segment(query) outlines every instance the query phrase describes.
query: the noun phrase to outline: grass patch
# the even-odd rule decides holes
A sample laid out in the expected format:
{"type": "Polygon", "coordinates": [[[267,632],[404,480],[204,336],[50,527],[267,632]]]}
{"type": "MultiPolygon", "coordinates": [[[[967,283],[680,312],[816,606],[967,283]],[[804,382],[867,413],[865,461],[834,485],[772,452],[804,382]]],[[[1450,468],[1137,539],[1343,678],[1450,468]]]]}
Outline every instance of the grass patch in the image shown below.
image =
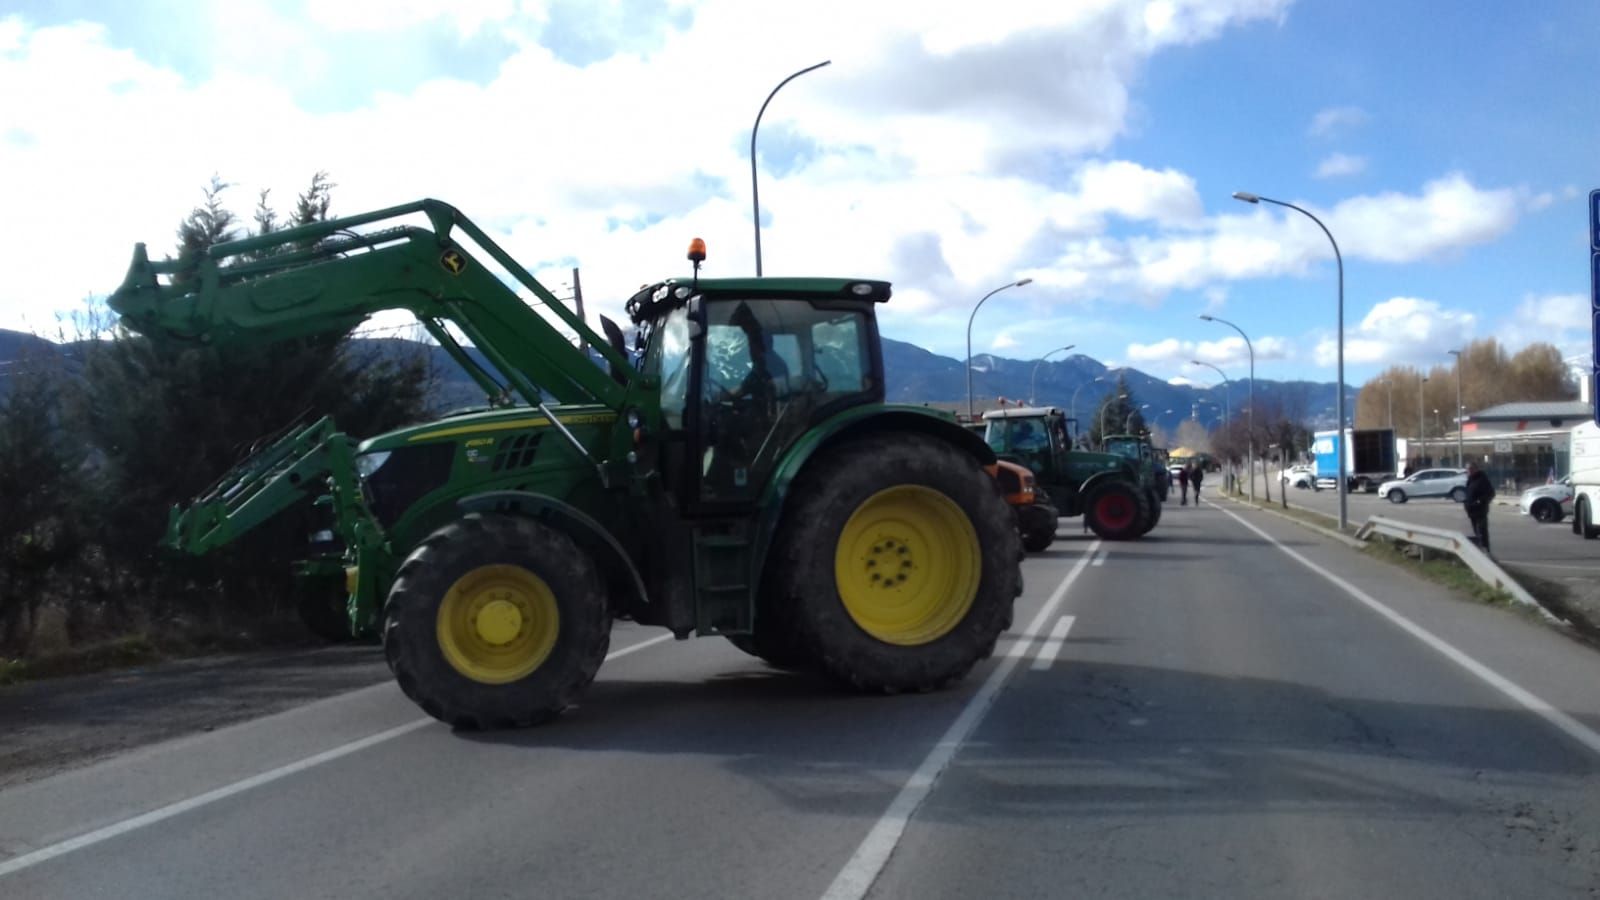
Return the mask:
{"type": "Polygon", "coordinates": [[[1419,558],[1407,552],[1395,543],[1383,538],[1375,538],[1368,542],[1363,552],[1370,557],[1409,569],[1427,580],[1466,594],[1479,601],[1491,605],[1527,611],[1530,616],[1536,616],[1538,612],[1517,601],[1507,592],[1484,582],[1470,569],[1453,556],[1442,551],[1436,551],[1426,558],[1419,558]]]}
{"type": "MultiPolygon", "coordinates": [[[[1233,493],[1230,498],[1249,506],[1277,513],[1303,522],[1337,532],[1337,518],[1322,513],[1292,505],[1285,507],[1275,500],[1271,502],[1259,498],[1252,504],[1247,494],[1233,493]]],[[[1353,536],[1359,527],[1352,524],[1346,529],[1345,533],[1353,536]]]]}
{"type": "Polygon", "coordinates": [[[160,631],[136,633],[24,659],[0,659],[0,686],[26,681],[91,673],[153,664],[166,661],[218,653],[268,649],[276,647],[318,645],[324,643],[309,636],[297,623],[287,626],[274,623],[256,631],[211,631],[175,627],[160,631]]]}

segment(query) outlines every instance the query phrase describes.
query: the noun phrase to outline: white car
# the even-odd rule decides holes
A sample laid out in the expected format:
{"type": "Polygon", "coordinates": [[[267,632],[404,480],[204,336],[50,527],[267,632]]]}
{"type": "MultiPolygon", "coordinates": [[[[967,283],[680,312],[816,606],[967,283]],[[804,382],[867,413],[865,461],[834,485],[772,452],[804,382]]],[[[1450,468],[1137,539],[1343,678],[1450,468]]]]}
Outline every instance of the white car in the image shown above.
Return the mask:
{"type": "Polygon", "coordinates": [[[1574,491],[1569,476],[1555,483],[1535,487],[1523,492],[1520,499],[1519,508],[1522,514],[1531,516],[1537,521],[1545,523],[1562,521],[1570,511],[1573,503],[1574,491]]]}
{"type": "Polygon", "coordinates": [[[1394,504],[1404,503],[1413,498],[1426,497],[1447,497],[1456,502],[1465,502],[1467,473],[1461,469],[1426,469],[1414,473],[1408,477],[1384,482],[1377,492],[1394,504]]]}
{"type": "Polygon", "coordinates": [[[1280,476],[1280,482],[1286,485],[1301,489],[1313,489],[1317,487],[1317,481],[1314,468],[1308,465],[1295,465],[1284,471],[1280,476]]]}

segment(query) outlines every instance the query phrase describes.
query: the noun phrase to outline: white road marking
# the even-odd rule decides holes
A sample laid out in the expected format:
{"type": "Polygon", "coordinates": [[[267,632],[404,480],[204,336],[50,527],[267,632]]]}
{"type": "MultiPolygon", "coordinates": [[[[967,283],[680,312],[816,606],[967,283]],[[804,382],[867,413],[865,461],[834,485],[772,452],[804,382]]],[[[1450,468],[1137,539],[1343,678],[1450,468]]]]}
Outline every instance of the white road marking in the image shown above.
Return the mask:
{"type": "Polygon", "coordinates": [[[1105,550],[1102,550],[1094,559],[1091,565],[1097,567],[1102,566],[1106,560],[1109,554],[1109,549],[1105,550]]]}
{"type": "MultiPolygon", "coordinates": [[[[392,740],[436,722],[431,716],[418,719],[215,789],[106,826],[0,863],[1,877],[165,820],[392,740]]],[[[672,634],[666,634],[608,653],[606,661],[622,657],[672,638],[672,634]]]]}
{"type": "Polygon", "coordinates": [[[1281,543],[1230,510],[1222,511],[1307,568],[1319,575],[1421,642],[1526,709],[1535,714],[1592,752],[1600,756],[1600,734],[1538,697],[1350,583],[1281,543]]]}
{"type": "Polygon", "coordinates": [[[913,816],[959,748],[986,716],[1005,680],[1064,599],[1069,589],[1086,567],[1101,542],[1096,539],[1063,580],[1018,641],[1024,652],[1005,655],[902,788],[824,893],[823,900],[860,900],[879,876],[913,816]]]}
{"type": "Polygon", "coordinates": [[[1030,668],[1036,671],[1048,670],[1056,659],[1063,646],[1064,641],[1075,621],[1075,617],[1068,615],[1060,618],[1052,630],[1048,639],[1041,643],[1040,649],[1030,668]]]}

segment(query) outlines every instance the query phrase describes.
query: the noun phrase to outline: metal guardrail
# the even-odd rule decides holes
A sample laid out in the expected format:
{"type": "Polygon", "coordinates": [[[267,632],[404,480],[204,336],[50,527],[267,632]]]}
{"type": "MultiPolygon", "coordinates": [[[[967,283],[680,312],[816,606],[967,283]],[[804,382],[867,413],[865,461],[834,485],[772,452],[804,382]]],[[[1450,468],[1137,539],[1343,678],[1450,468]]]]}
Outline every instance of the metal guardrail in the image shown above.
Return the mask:
{"type": "Polygon", "coordinates": [[[1457,557],[1486,584],[1504,591],[1517,602],[1530,606],[1551,622],[1564,626],[1570,626],[1569,622],[1556,616],[1542,605],[1464,534],[1447,529],[1411,524],[1380,516],[1370,516],[1356,533],[1357,540],[1366,541],[1376,534],[1425,548],[1452,553],[1457,557]]]}

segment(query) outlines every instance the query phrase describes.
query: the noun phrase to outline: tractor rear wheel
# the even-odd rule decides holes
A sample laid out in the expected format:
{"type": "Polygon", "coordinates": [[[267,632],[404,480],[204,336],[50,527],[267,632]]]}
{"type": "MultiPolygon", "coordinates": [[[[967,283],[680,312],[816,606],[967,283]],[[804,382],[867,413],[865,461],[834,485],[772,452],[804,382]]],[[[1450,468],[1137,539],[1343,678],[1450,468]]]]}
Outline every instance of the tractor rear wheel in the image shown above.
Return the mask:
{"type": "Polygon", "coordinates": [[[1110,482],[1093,489],[1086,500],[1085,515],[1089,526],[1098,537],[1107,540],[1129,540],[1137,538],[1149,529],[1140,530],[1152,514],[1148,508],[1149,504],[1144,494],[1137,486],[1123,482],[1110,482]]]}
{"type": "Polygon", "coordinates": [[[552,719],[577,699],[594,677],[608,650],[610,618],[601,578],[591,558],[562,532],[521,516],[472,514],[440,528],[415,548],[401,566],[387,603],[384,631],[385,656],[402,690],[431,716],[459,728],[522,727],[552,719]]]}
{"type": "Polygon", "coordinates": [[[798,637],[822,671],[860,690],[889,693],[933,690],[963,677],[978,661],[992,655],[998,636],[1011,625],[1014,599],[1022,592],[1021,551],[1013,514],[977,461],[947,442],[919,434],[892,432],[875,434],[834,447],[806,467],[791,492],[794,504],[785,514],[764,579],[764,593],[778,599],[798,637]]]}
{"type": "Polygon", "coordinates": [[[1163,505],[1152,490],[1149,496],[1149,516],[1140,530],[1140,537],[1154,529],[1161,519],[1163,505]]]}

